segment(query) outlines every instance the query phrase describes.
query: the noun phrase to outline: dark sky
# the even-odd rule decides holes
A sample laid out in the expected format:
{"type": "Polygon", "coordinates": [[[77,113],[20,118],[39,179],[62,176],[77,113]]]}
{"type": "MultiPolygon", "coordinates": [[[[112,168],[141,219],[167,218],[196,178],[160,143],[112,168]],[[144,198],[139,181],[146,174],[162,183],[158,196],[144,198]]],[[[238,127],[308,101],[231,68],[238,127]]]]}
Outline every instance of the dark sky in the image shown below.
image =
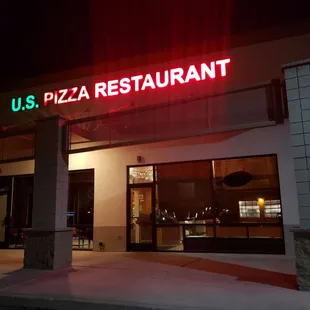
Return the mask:
{"type": "Polygon", "coordinates": [[[2,89],[18,80],[46,73],[51,73],[104,61],[116,60],[121,57],[126,57],[160,51],[166,48],[181,47],[187,44],[195,44],[210,39],[241,32],[277,23],[286,23],[308,18],[310,10],[310,0],[267,0],[256,1],[241,0],[125,0],[0,0],[0,28],[2,41],[1,48],[1,85],[2,89]]]}

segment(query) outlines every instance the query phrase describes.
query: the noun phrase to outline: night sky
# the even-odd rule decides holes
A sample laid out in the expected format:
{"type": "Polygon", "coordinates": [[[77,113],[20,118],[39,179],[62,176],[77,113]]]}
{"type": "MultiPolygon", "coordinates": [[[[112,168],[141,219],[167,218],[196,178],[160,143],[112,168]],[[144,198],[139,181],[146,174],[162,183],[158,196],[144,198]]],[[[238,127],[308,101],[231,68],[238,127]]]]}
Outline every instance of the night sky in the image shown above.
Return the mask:
{"type": "Polygon", "coordinates": [[[10,88],[16,81],[46,73],[51,73],[106,61],[112,61],[124,57],[128,57],[160,51],[174,47],[181,48],[185,45],[198,44],[206,40],[234,34],[261,27],[307,19],[310,11],[310,0],[281,1],[217,0],[104,0],[27,0],[0,0],[0,28],[2,41],[1,48],[1,82],[0,91],[10,88]]]}

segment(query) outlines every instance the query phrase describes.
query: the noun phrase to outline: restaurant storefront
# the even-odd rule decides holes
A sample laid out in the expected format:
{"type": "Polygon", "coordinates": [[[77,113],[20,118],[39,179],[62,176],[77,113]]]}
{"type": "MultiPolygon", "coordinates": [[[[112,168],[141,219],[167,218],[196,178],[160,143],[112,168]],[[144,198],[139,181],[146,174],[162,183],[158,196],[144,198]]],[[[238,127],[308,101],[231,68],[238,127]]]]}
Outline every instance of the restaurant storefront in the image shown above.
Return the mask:
{"type": "Polygon", "coordinates": [[[240,158],[171,163],[143,166],[129,167],[128,189],[127,226],[128,250],[178,251],[193,252],[216,252],[285,254],[280,191],[277,168],[277,160],[275,155],[264,156],[240,158]]]}
{"type": "Polygon", "coordinates": [[[164,251],[293,254],[292,227],[299,225],[299,217],[294,162],[284,76],[281,67],[288,62],[305,59],[310,52],[310,46],[304,47],[303,42],[310,42],[308,34],[236,48],[226,52],[202,55],[120,71],[44,85],[0,95],[2,132],[0,151],[0,215],[3,221],[0,243],[2,247],[22,247],[26,239],[37,231],[47,229],[70,237],[71,248],[101,251],[164,251]],[[53,137],[54,115],[61,115],[56,126],[61,132],[53,137]],[[52,157],[53,145],[56,153],[52,157]]]}

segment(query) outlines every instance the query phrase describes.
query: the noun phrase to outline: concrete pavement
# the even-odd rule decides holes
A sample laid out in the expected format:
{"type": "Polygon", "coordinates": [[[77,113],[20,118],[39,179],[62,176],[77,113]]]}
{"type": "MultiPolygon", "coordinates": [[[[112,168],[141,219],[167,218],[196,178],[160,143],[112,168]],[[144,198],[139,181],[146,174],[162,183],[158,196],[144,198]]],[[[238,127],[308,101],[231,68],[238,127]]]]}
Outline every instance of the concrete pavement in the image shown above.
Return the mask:
{"type": "Polygon", "coordinates": [[[310,309],[310,293],[296,291],[294,260],[283,256],[198,254],[148,253],[116,253],[74,252],[73,268],[69,270],[53,271],[21,270],[23,251],[6,250],[0,252],[0,305],[18,307],[26,304],[37,308],[54,309],[94,309],[98,307],[102,309],[169,309],[227,309],[236,308],[240,310],[247,309],[292,309],[297,310],[310,309]]]}

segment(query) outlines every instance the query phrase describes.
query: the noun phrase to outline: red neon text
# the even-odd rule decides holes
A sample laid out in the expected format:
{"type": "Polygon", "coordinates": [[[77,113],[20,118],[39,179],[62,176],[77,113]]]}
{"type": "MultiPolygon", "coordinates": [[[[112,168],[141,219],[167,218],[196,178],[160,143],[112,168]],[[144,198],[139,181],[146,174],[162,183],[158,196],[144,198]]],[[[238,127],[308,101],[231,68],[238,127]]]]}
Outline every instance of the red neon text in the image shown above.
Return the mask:
{"type": "Polygon", "coordinates": [[[116,96],[122,94],[127,94],[133,91],[137,92],[150,89],[163,88],[180,84],[184,84],[193,81],[202,81],[208,79],[215,79],[218,75],[224,78],[227,74],[227,66],[230,62],[229,58],[210,62],[209,64],[203,63],[198,66],[191,65],[185,70],[182,68],[177,68],[166,70],[163,72],[156,72],[153,76],[152,74],[138,75],[130,77],[125,77],[119,80],[111,80],[104,82],[95,83],[94,88],[94,93],[89,93],[86,86],[76,87],[49,92],[44,92],[44,104],[46,107],[49,103],[58,104],[62,104],[75,102],[91,98],[91,94],[95,98],[116,96]]]}
{"type": "Polygon", "coordinates": [[[44,106],[45,106],[49,105],[47,104],[52,102],[55,104],[59,104],[70,103],[83,100],[84,99],[90,99],[90,96],[86,87],[87,86],[83,86],[79,87],[74,87],[67,89],[62,89],[57,91],[51,92],[45,92],[44,95],[44,106]]]}

